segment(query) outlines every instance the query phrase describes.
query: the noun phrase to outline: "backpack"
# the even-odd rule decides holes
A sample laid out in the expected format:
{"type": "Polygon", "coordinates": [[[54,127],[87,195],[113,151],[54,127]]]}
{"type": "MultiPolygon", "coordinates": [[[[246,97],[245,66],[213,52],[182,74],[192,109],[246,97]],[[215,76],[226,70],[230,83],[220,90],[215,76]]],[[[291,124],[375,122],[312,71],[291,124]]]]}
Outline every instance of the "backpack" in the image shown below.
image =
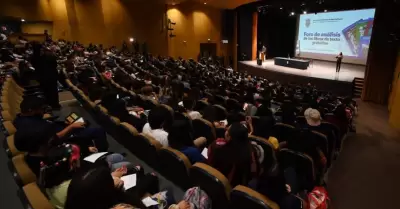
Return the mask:
{"type": "Polygon", "coordinates": [[[324,187],[316,187],[308,194],[309,208],[310,209],[327,209],[331,208],[330,203],[330,199],[328,195],[328,193],[324,187]]]}
{"type": "Polygon", "coordinates": [[[212,208],[212,204],[211,200],[207,194],[202,190],[198,187],[195,187],[188,189],[185,193],[183,200],[187,201],[190,205],[191,207],[189,208],[194,209],[210,209],[212,208]]]}

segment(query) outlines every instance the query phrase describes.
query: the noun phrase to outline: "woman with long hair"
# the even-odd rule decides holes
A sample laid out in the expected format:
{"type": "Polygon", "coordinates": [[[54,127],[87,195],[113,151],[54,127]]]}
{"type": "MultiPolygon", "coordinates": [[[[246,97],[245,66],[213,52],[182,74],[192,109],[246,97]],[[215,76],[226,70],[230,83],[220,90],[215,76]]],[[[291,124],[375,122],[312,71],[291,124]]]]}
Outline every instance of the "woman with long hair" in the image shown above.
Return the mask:
{"type": "Polygon", "coordinates": [[[253,175],[258,173],[258,164],[255,153],[253,153],[253,148],[248,137],[248,130],[244,124],[240,123],[233,123],[228,129],[225,133],[225,138],[220,138],[216,140],[213,144],[211,144],[208,150],[208,161],[210,165],[218,170],[227,177],[233,187],[240,184],[245,185],[252,179],[253,175]]]}

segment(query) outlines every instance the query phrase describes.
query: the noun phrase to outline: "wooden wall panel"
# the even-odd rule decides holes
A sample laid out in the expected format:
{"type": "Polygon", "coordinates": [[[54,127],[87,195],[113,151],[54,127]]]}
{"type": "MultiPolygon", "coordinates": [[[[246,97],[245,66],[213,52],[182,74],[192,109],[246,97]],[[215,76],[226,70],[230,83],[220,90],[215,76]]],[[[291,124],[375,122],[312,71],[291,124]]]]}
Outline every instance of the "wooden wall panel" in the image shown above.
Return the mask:
{"type": "Polygon", "coordinates": [[[257,40],[258,32],[257,34],[258,22],[258,13],[257,11],[253,13],[252,30],[252,60],[256,60],[257,56],[257,40]]]}
{"type": "Polygon", "coordinates": [[[400,51],[397,59],[397,63],[393,80],[392,84],[392,91],[390,96],[389,105],[389,109],[390,113],[389,118],[389,123],[398,130],[400,130],[400,51]]]}
{"type": "Polygon", "coordinates": [[[216,43],[217,47],[217,56],[225,55],[227,58],[231,53],[228,47],[222,44],[221,26],[222,14],[222,10],[210,7],[202,4],[190,2],[185,2],[175,6],[168,7],[167,14],[168,18],[177,24],[173,26],[174,30],[173,33],[177,37],[168,38],[168,54],[173,57],[194,58],[196,60],[200,52],[200,43],[207,43],[209,38],[211,43],[216,43]]]}

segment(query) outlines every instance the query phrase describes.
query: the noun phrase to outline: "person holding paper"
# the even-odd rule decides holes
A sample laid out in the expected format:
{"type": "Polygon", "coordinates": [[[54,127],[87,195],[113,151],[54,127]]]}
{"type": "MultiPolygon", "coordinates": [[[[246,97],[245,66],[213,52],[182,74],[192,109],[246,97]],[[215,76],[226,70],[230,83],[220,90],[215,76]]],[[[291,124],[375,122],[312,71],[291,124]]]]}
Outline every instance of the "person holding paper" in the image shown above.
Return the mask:
{"type": "Polygon", "coordinates": [[[110,174],[108,169],[101,167],[77,174],[73,177],[69,186],[65,205],[65,209],[87,209],[91,208],[100,209],[107,209],[125,206],[137,208],[146,208],[142,201],[142,197],[147,193],[153,194],[158,192],[158,184],[157,177],[151,174],[142,176],[142,177],[137,173],[137,181],[136,186],[126,191],[122,189],[124,183],[120,181],[116,184],[113,177],[110,174]]]}
{"type": "MultiPolygon", "coordinates": [[[[72,176],[82,169],[93,167],[103,167],[102,164],[85,164],[85,161],[81,161],[80,149],[78,146],[69,144],[63,144],[49,150],[46,157],[46,162],[41,161],[40,165],[39,184],[45,188],[48,195],[53,206],[59,209],[63,209],[67,196],[67,191],[71,181],[72,176]]],[[[108,164],[113,177],[118,178],[128,173],[128,167],[131,167],[131,163],[124,161],[124,157],[119,154],[107,155],[104,159],[108,164]]]]}
{"type": "MultiPolygon", "coordinates": [[[[63,142],[69,141],[81,145],[82,151],[85,155],[90,153],[89,147],[96,147],[97,151],[107,151],[109,145],[106,138],[106,134],[104,130],[100,128],[91,128],[85,127],[84,123],[80,122],[69,124],[63,122],[47,120],[43,118],[44,112],[44,100],[36,96],[29,96],[24,98],[20,105],[21,112],[16,118],[13,122],[15,127],[17,128],[17,132],[33,132],[36,130],[40,130],[44,127],[50,127],[48,130],[50,135],[51,134],[55,133],[59,139],[63,142]],[[75,137],[70,137],[73,135],[75,137]],[[85,149],[82,147],[86,147],[85,149]]],[[[29,141],[29,135],[24,139],[29,141]]]]}

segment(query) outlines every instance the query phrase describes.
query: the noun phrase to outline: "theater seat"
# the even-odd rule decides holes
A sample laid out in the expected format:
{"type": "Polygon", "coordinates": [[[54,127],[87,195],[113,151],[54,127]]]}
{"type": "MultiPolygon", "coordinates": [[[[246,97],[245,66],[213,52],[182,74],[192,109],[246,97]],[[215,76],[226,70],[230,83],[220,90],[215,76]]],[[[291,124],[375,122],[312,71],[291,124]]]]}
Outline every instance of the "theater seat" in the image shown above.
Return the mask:
{"type": "Polygon", "coordinates": [[[8,136],[4,142],[4,147],[8,157],[11,158],[18,155],[22,154],[24,153],[20,151],[15,147],[14,140],[14,135],[10,135],[12,136],[8,136]]]}
{"type": "Polygon", "coordinates": [[[16,118],[12,116],[9,112],[10,111],[1,111],[1,116],[3,121],[12,121],[16,118]]]}
{"type": "Polygon", "coordinates": [[[136,138],[139,134],[139,133],[135,127],[128,123],[124,122],[122,122],[119,127],[118,130],[118,137],[114,137],[117,141],[133,153],[135,153],[138,148],[136,144],[137,138],[136,138]]]}
{"type": "Polygon", "coordinates": [[[226,103],[227,107],[226,105],[228,111],[231,112],[229,111],[239,110],[241,107],[240,102],[239,104],[238,100],[234,99],[231,99],[231,98],[227,100],[226,103]]]}
{"type": "Polygon", "coordinates": [[[158,152],[161,148],[163,146],[151,136],[146,134],[140,134],[136,137],[137,139],[136,143],[135,141],[135,146],[137,147],[135,150],[136,156],[140,159],[146,162],[147,164],[152,165],[157,167],[159,162],[158,159],[158,152]]]}
{"type": "Polygon", "coordinates": [[[297,182],[299,182],[299,188],[300,190],[304,189],[310,191],[313,189],[316,183],[316,177],[314,163],[311,157],[306,154],[298,152],[288,149],[281,149],[279,155],[279,162],[280,168],[284,171],[289,168],[293,168],[296,172],[297,182]]]}
{"type": "Polygon", "coordinates": [[[23,206],[24,208],[39,209],[54,209],[54,207],[49,201],[45,195],[44,195],[39,187],[36,183],[31,183],[26,185],[25,185],[19,195],[21,200],[22,200],[23,206]]]}
{"type": "Polygon", "coordinates": [[[30,183],[34,182],[37,180],[36,176],[29,167],[25,161],[25,156],[23,155],[18,155],[14,157],[13,157],[11,162],[9,164],[9,168],[12,173],[14,178],[16,182],[19,186],[23,186],[30,183]]]}
{"type": "Polygon", "coordinates": [[[161,172],[165,177],[179,186],[185,190],[189,188],[190,184],[189,171],[192,166],[188,158],[184,154],[177,150],[173,149],[169,147],[163,147],[159,152],[160,166],[161,172]]]}
{"type": "Polygon", "coordinates": [[[230,195],[230,208],[241,209],[279,209],[279,208],[278,204],[270,200],[270,199],[263,195],[247,187],[241,185],[237,185],[232,191],[230,195]]]}
{"type": "Polygon", "coordinates": [[[278,123],[273,126],[272,136],[273,136],[278,139],[279,142],[285,142],[289,140],[290,138],[294,137],[295,127],[287,124],[282,123],[278,123]]]}
{"type": "Polygon", "coordinates": [[[328,161],[330,160],[329,157],[330,156],[329,147],[328,139],[327,139],[326,135],[325,135],[321,133],[316,131],[312,131],[312,134],[314,138],[315,138],[318,145],[318,146],[324,154],[327,159],[328,157],[328,161]]]}
{"type": "Polygon", "coordinates": [[[267,139],[261,137],[253,136],[249,136],[250,141],[257,143],[259,145],[263,148],[264,152],[264,157],[263,166],[265,171],[269,171],[274,168],[277,163],[277,160],[275,150],[271,144],[267,139]]]}
{"type": "Polygon", "coordinates": [[[194,186],[198,186],[208,194],[212,201],[213,208],[228,208],[231,189],[230,183],[226,177],[221,173],[217,170],[203,163],[197,163],[192,166],[190,173],[190,178],[194,186]]]}
{"type": "Polygon", "coordinates": [[[195,106],[194,109],[194,110],[199,112],[202,113],[203,111],[209,104],[208,102],[203,100],[198,100],[200,101],[197,101],[195,106]]]}
{"type": "Polygon", "coordinates": [[[192,120],[192,123],[194,131],[194,138],[205,137],[207,140],[208,144],[212,143],[216,138],[216,132],[214,127],[212,123],[206,120],[200,118],[198,119],[192,120]]]}
{"type": "Polygon", "coordinates": [[[16,129],[12,122],[10,121],[6,121],[4,122],[3,123],[4,133],[7,137],[8,136],[15,134],[17,130],[16,129]]]}
{"type": "Polygon", "coordinates": [[[216,111],[216,118],[219,122],[220,121],[227,119],[227,111],[223,106],[219,105],[212,105],[215,107],[216,111]]]}

